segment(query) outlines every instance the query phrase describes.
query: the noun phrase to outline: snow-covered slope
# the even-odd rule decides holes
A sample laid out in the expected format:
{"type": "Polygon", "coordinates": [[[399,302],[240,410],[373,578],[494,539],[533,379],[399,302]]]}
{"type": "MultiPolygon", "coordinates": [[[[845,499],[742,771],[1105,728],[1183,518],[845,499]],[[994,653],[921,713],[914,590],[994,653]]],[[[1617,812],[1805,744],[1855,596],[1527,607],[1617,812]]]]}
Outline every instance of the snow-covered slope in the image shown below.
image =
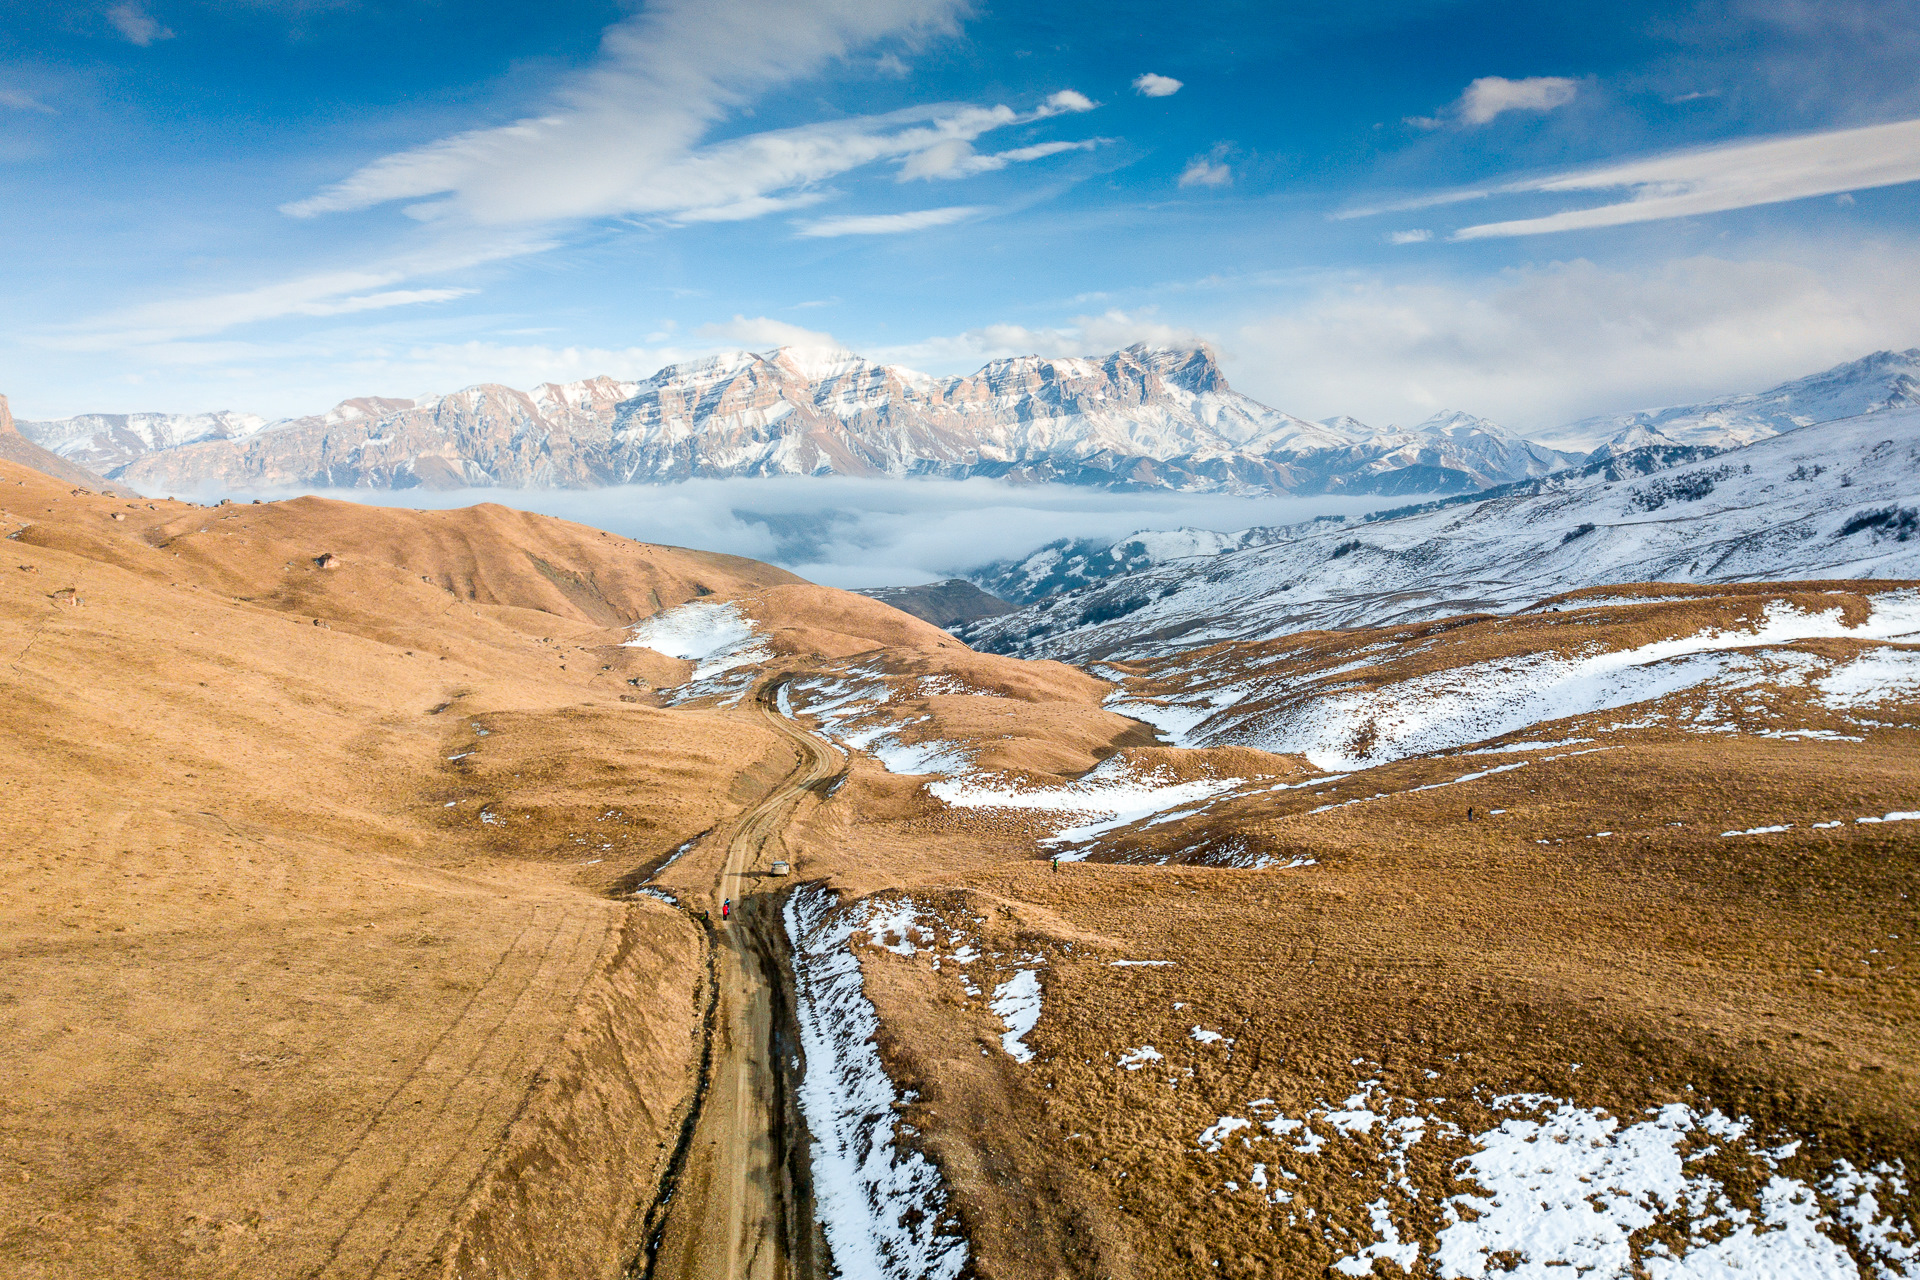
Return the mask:
{"type": "MultiPolygon", "coordinates": [[[[1258,527],[1226,533],[1183,527],[1172,530],[1141,530],[1111,543],[1101,539],[1059,539],[1019,559],[993,562],[968,571],[965,578],[998,598],[1017,604],[1032,604],[1046,597],[1175,560],[1211,556],[1277,541],[1300,531],[1281,527],[1258,527]]],[[[1327,517],[1331,522],[1344,523],[1343,517],[1327,517]]]]}
{"type": "MultiPolygon", "coordinates": [[[[1316,769],[1349,772],[1409,758],[1443,754],[1576,721],[1579,734],[1661,724],[1690,733],[1736,733],[1735,712],[1764,713],[1777,727],[1764,733],[1858,740],[1862,725],[1884,724],[1890,704],[1912,702],[1920,684],[1920,593],[1904,586],[1857,593],[1818,590],[1778,596],[1722,594],[1729,588],[1706,585],[1696,597],[1647,586],[1557,597],[1548,609],[1507,621],[1530,632],[1517,641],[1478,635],[1477,646],[1452,646],[1426,629],[1211,648],[1154,664],[1146,695],[1125,694],[1110,707],[1157,725],[1179,746],[1238,745],[1305,757],[1316,769]]],[[[1597,740],[1587,736],[1503,744],[1483,751],[1490,756],[1574,747],[1597,740]]],[[[1478,768],[1518,767],[1492,758],[1478,768]]]]}
{"type": "Polygon", "coordinates": [[[1411,430],[1374,430],[1347,418],[1309,423],[1232,391],[1208,349],[1136,346],[1098,359],[1025,357],[995,361],[966,378],[936,379],[838,350],[783,348],[760,354],[739,352],[667,367],[638,384],[599,379],[520,392],[491,384],[421,401],[354,401],[330,413],[222,435],[209,429],[191,442],[155,436],[102,464],[149,489],[282,487],[581,487],[764,475],[930,476],[1201,490],[1423,494],[1464,492],[1545,473],[1575,459],[1464,414],[1443,415],[1411,430]]]}
{"type": "Polygon", "coordinates": [[[1612,453],[1655,443],[1738,447],[1808,425],[1920,405],[1920,347],[1900,352],[1884,351],[1756,393],[1737,395],[1697,404],[1598,416],[1572,423],[1549,434],[1549,439],[1573,447],[1595,447],[1612,453]]]}
{"type": "Polygon", "coordinates": [[[1526,492],[1418,512],[1398,519],[1333,527],[1199,561],[1174,560],[962,629],[969,644],[1002,652],[1073,659],[1156,655],[1221,640],[1270,638],[1305,629],[1378,625],[1477,611],[1508,611],[1565,591],[1607,583],[1920,578],[1920,409],[1897,409],[1792,432],[1694,464],[1622,481],[1574,473],[1526,492]]]}

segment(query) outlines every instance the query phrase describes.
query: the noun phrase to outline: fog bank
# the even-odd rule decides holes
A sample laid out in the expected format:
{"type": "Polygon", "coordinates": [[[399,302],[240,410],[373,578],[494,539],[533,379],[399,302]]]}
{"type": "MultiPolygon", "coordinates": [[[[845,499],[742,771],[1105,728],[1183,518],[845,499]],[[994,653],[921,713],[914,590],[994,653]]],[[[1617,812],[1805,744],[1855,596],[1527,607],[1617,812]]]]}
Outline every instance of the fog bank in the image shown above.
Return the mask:
{"type": "Polygon", "coordinates": [[[379,490],[219,491],[198,498],[282,498],[304,493],[365,504],[422,509],[447,509],[487,502],[553,515],[647,542],[727,552],[768,561],[823,584],[849,588],[904,585],[940,580],[994,560],[1020,556],[1062,536],[1116,539],[1138,530],[1192,527],[1229,531],[1256,525],[1288,524],[1332,514],[1356,514],[1415,501],[1407,497],[1251,497],[1163,492],[1121,493],[1059,485],[1016,485],[990,480],[867,480],[838,477],[777,477],[764,479],[697,480],[669,486],[632,486],[595,490],[379,490]]]}

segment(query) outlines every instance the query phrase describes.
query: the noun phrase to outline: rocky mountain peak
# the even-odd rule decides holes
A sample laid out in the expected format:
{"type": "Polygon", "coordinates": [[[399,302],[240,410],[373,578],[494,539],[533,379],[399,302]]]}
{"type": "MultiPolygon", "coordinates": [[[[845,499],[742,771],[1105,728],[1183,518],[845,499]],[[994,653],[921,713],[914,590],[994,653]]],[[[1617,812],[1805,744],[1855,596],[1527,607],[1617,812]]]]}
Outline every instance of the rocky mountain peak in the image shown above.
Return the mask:
{"type": "Polygon", "coordinates": [[[1193,393],[1226,392],[1231,390],[1218,364],[1216,353],[1206,344],[1200,343],[1185,347],[1155,345],[1142,342],[1126,348],[1124,354],[1147,366],[1168,383],[1193,393]]]}
{"type": "Polygon", "coordinates": [[[1484,434],[1503,440],[1518,439],[1515,435],[1491,420],[1457,409],[1441,410],[1412,428],[1414,433],[1451,438],[1458,438],[1476,433],[1484,434]]]}

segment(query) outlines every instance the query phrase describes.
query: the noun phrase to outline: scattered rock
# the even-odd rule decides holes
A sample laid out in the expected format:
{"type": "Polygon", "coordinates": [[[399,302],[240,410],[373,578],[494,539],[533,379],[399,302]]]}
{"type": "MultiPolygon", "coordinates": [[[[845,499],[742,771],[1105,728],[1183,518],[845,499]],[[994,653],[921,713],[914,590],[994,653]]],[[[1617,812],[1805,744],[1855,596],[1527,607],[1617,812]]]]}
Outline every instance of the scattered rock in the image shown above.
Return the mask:
{"type": "Polygon", "coordinates": [[[110,518],[115,521],[124,521],[125,517],[123,512],[112,512],[110,514],[110,518]]]}
{"type": "Polygon", "coordinates": [[[315,566],[323,570],[331,570],[339,567],[342,562],[337,556],[331,553],[324,553],[314,559],[315,566]]]}

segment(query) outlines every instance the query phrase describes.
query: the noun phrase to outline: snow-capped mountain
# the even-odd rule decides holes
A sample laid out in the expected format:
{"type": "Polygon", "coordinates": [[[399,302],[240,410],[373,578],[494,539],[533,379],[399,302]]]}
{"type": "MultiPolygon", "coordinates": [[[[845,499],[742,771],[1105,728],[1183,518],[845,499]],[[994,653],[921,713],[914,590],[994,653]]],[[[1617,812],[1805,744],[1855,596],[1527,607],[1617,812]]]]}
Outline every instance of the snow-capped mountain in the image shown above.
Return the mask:
{"type": "Polygon", "coordinates": [[[1269,639],[1302,630],[1392,624],[1480,611],[1507,612],[1558,593],[1611,583],[1920,578],[1920,408],[1899,408],[1795,431],[1705,460],[1620,480],[1599,463],[1486,500],[1431,504],[1399,518],[1339,523],[1199,561],[1177,560],[1129,573],[957,631],[973,646],[1025,656],[1083,659],[1154,656],[1225,640],[1269,639]]]}
{"type": "Polygon", "coordinates": [[[252,435],[269,425],[264,417],[228,411],[189,414],[138,413],[130,414],[88,414],[60,420],[18,421],[17,428],[28,439],[74,463],[102,475],[117,471],[146,455],[204,441],[238,440],[252,435]]]}
{"type": "Polygon", "coordinates": [[[1920,405],[1920,347],[1900,352],[1884,351],[1756,393],[1737,395],[1697,404],[1598,416],[1572,423],[1547,435],[1550,440],[1615,453],[1650,445],[1675,444],[1738,447],[1813,424],[1920,405]]]}
{"type": "MultiPolygon", "coordinates": [[[[358,400],[319,415],[167,445],[158,432],[137,453],[129,444],[106,469],[148,489],[307,487],[588,487],[766,475],[928,476],[1203,490],[1418,494],[1464,492],[1549,471],[1574,457],[1522,440],[1483,420],[1446,414],[1410,431],[1375,431],[1349,419],[1310,422],[1270,408],[1230,389],[1209,349],[1135,346],[1099,359],[1018,358],[996,361],[967,377],[937,379],[838,350],[783,348],[760,354],[741,352],[666,367],[641,383],[599,379],[519,391],[490,384],[420,401],[358,400]]],[[[31,425],[49,439],[87,435],[77,420],[31,425]]]]}

